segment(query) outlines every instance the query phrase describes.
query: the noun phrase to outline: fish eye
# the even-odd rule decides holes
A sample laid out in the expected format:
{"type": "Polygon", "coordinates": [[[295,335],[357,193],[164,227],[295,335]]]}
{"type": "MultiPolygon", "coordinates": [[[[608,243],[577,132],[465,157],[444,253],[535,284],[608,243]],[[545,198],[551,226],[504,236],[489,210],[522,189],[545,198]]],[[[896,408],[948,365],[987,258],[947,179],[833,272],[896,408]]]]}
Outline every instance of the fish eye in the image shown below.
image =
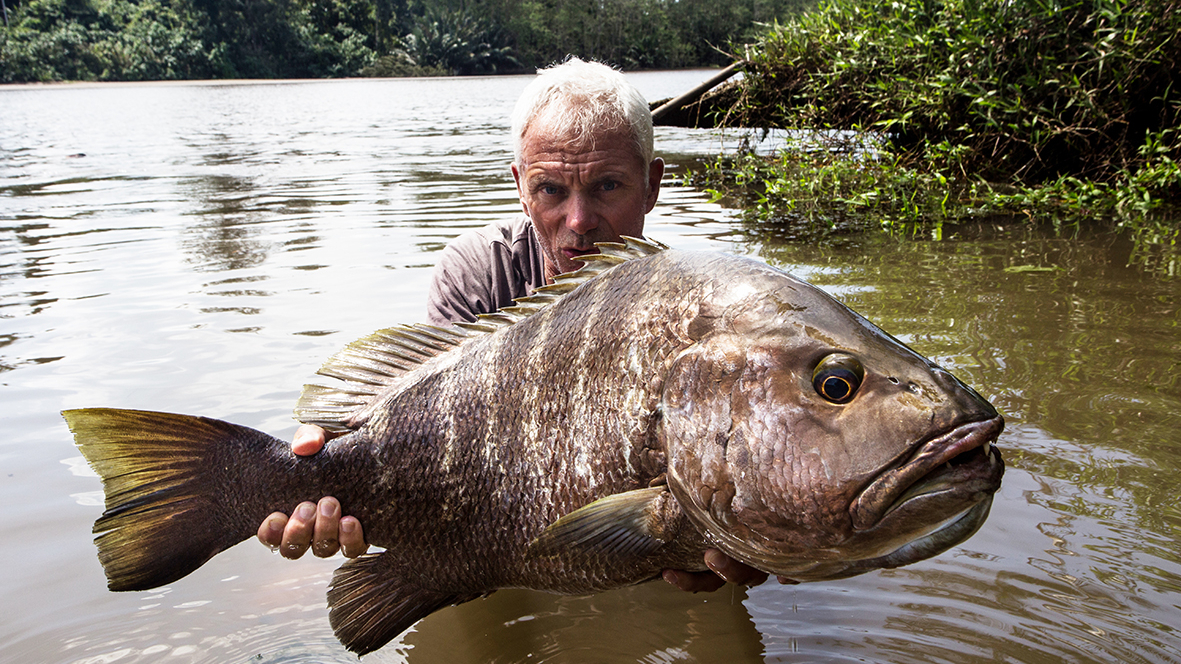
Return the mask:
{"type": "Polygon", "coordinates": [[[860,362],[852,356],[840,353],[828,355],[820,361],[813,372],[812,383],[816,392],[830,402],[838,404],[848,403],[854,397],[864,378],[864,370],[860,362]]]}

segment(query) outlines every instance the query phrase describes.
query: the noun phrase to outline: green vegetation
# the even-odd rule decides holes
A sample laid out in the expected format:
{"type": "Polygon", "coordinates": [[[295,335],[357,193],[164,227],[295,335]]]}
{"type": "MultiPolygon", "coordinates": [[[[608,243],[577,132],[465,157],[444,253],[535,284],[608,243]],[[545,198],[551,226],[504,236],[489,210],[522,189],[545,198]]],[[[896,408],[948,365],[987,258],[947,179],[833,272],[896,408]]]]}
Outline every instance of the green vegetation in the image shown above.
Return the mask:
{"type": "Polygon", "coordinates": [[[4,28],[0,28],[0,82],[225,78],[283,78],[373,75],[432,75],[530,71],[573,54],[609,62],[624,68],[667,68],[719,64],[730,59],[718,49],[750,37],[757,23],[781,19],[814,0],[747,0],[739,3],[708,0],[601,0],[591,3],[574,0],[4,0],[8,13],[4,28]]]}
{"type": "Polygon", "coordinates": [[[755,45],[737,103],[718,118],[721,124],[805,130],[800,144],[769,159],[746,154],[718,160],[697,183],[742,196],[757,214],[821,225],[880,222],[888,226],[1006,213],[1061,220],[1108,216],[1160,234],[1162,241],[1177,243],[1177,205],[1181,200],[1181,8],[1175,0],[897,0],[888,4],[832,0],[814,11],[769,29],[755,45]]]}
{"type": "Polygon", "coordinates": [[[10,9],[10,22],[0,39],[0,82],[83,80],[143,80],[344,75],[356,71],[372,58],[356,8],[340,3],[320,7],[291,0],[180,0],[171,2],[158,0],[25,0],[10,9]]]}

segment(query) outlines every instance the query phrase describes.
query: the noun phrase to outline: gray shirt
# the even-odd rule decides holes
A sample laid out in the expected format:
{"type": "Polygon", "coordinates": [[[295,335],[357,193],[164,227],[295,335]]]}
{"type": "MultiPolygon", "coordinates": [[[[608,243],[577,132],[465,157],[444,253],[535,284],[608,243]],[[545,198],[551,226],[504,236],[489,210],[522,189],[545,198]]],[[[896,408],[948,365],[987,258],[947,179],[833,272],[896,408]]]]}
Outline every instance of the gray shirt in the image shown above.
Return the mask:
{"type": "Polygon", "coordinates": [[[444,325],[454,322],[476,320],[477,314],[488,313],[512,304],[513,299],[526,296],[545,283],[544,264],[541,246],[531,221],[527,216],[522,215],[515,218],[503,220],[461,235],[445,247],[434,270],[428,294],[427,317],[430,323],[444,325]]]}

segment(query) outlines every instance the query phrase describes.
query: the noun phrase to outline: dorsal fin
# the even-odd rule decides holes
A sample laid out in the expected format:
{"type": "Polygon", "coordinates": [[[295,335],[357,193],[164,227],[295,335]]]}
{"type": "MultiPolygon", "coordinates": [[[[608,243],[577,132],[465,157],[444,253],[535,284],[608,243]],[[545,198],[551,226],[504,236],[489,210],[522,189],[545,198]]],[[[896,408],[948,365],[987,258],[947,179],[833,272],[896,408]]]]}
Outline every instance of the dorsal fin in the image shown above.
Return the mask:
{"type": "Polygon", "coordinates": [[[350,343],[327,360],[316,374],[340,380],[336,385],[306,384],[296,405],[295,416],[300,422],[318,425],[330,431],[341,432],[355,428],[354,419],[366,407],[397,382],[400,377],[435,356],[458,347],[471,334],[458,327],[445,328],[423,324],[412,324],[379,330],[350,343]]]}
{"type": "Polygon", "coordinates": [[[357,418],[383,394],[395,387],[402,376],[434,357],[452,350],[471,338],[493,333],[532,315],[551,305],[583,283],[620,263],[657,253],[669,248],[659,242],[625,236],[622,243],[596,243],[599,253],[578,257],[585,264],[575,271],[555,276],[553,284],[540,287],[531,295],[514,300],[514,304],[489,314],[481,314],[474,323],[463,322],[446,328],[424,324],[403,325],[378,331],[354,341],[328,359],[316,373],[342,381],[335,385],[306,384],[295,408],[295,418],[304,423],[317,425],[334,432],[352,431],[364,422],[357,418]]]}
{"type": "Polygon", "coordinates": [[[477,321],[456,323],[457,327],[480,333],[490,333],[512,324],[547,307],[578,286],[620,263],[661,252],[669,248],[665,245],[654,240],[623,236],[621,243],[609,242],[595,243],[599,253],[576,257],[584,265],[577,270],[554,276],[554,283],[537,288],[533,295],[515,299],[514,304],[500,309],[496,312],[478,315],[477,321]]]}

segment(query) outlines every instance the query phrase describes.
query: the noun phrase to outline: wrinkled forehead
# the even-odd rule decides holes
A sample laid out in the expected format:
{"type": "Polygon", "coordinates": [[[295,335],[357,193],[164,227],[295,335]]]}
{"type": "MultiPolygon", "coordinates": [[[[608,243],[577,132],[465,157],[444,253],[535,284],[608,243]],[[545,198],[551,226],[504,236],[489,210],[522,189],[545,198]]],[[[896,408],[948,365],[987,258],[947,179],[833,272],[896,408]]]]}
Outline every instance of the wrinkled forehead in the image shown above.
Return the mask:
{"type": "Polygon", "coordinates": [[[551,103],[540,110],[524,127],[519,143],[518,165],[524,166],[530,163],[531,154],[561,152],[571,154],[583,154],[599,150],[624,150],[644,164],[645,156],[634,130],[626,118],[612,112],[592,114],[586,109],[559,103],[551,103]]]}

